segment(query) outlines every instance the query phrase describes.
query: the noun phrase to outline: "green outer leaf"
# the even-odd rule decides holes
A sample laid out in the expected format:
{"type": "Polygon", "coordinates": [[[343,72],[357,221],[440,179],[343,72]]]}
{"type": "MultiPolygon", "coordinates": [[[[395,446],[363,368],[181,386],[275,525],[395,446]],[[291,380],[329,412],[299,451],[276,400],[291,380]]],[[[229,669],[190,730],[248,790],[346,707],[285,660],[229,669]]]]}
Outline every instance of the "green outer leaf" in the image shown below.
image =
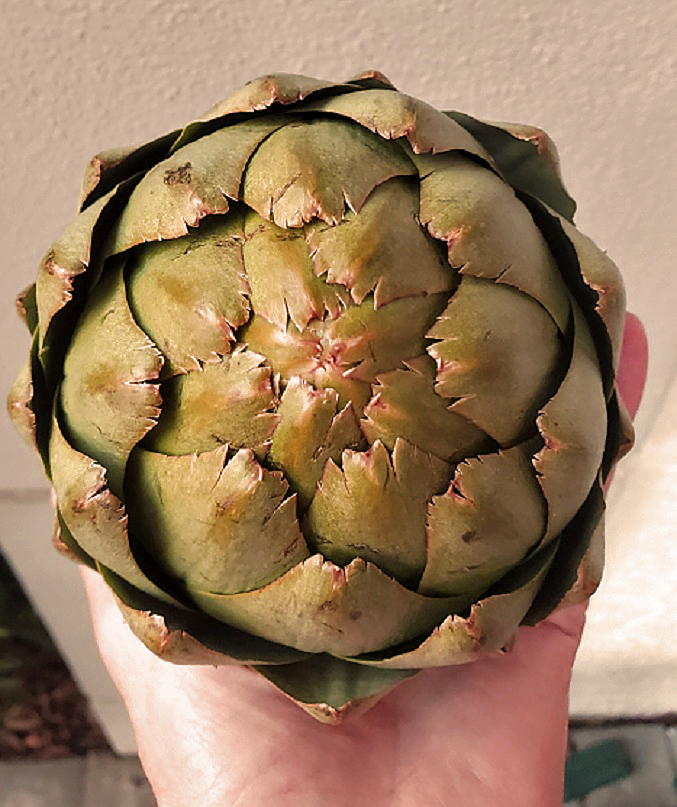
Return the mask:
{"type": "Polygon", "coordinates": [[[116,192],[110,192],[77,216],[47,253],[42,262],[38,274],[36,285],[36,299],[39,325],[40,345],[42,351],[47,331],[53,318],[73,297],[73,280],[88,269],[93,231],[104,209],[112,199],[116,192]]]}
{"type": "Polygon", "coordinates": [[[52,541],[55,548],[62,554],[95,570],[99,569],[98,568],[96,561],[76,542],[64,521],[62,516],[57,507],[55,514],[55,521],[53,530],[52,541]]]}
{"type": "Polygon", "coordinates": [[[112,234],[106,253],[112,255],[144,242],[175,238],[188,234],[188,226],[196,226],[203,217],[209,214],[227,213],[230,199],[237,200],[243,171],[253,151],[273,131],[284,124],[285,119],[278,116],[269,116],[264,119],[240,123],[217,131],[185,146],[149,170],[135,188],[112,234]]]}
{"type": "Polygon", "coordinates": [[[437,153],[452,150],[461,150],[479,157],[492,166],[492,159],[481,144],[461,126],[436,109],[421,100],[387,89],[369,89],[360,92],[335,96],[308,104],[304,109],[328,112],[350,118],[370,130],[387,139],[395,139],[405,137],[416,154],[427,152],[437,153]]]}
{"type": "Polygon", "coordinates": [[[524,619],[524,624],[535,625],[544,619],[560,605],[577,581],[580,567],[587,551],[591,544],[592,537],[598,529],[605,510],[604,494],[598,482],[594,483],[586,500],[574,516],[569,522],[559,538],[550,545],[557,547],[557,552],[539,592],[524,619]]]}
{"type": "Polygon", "coordinates": [[[147,170],[166,155],[179,132],[173,131],[139,147],[126,147],[104,151],[94,156],[87,167],[83,181],[80,202],[80,209],[84,209],[112,190],[119,183],[147,170]]]}
{"type": "Polygon", "coordinates": [[[359,304],[373,291],[374,307],[378,308],[400,298],[450,291],[457,284],[456,274],[444,259],[432,240],[427,238],[418,223],[418,190],[407,179],[398,177],[376,186],[358,214],[349,211],[339,226],[329,226],[317,220],[306,225],[306,237],[312,252],[314,272],[318,275],[326,274],[328,283],[340,283],[350,290],[353,301],[359,304]]]}
{"type": "Polygon", "coordinates": [[[213,107],[202,120],[206,121],[236,113],[262,111],[275,103],[291,105],[320,90],[331,89],[352,89],[341,84],[290,73],[276,73],[262,76],[250,81],[213,107]]]}
{"type": "Polygon", "coordinates": [[[595,310],[604,323],[611,342],[613,370],[617,370],[619,361],[625,322],[625,291],[620,273],[614,262],[587,237],[566,221],[561,219],[562,228],[574,247],[579,262],[581,275],[584,281],[597,295],[595,310]]]}
{"type": "Polygon", "coordinates": [[[8,413],[15,427],[21,436],[38,452],[38,447],[36,435],[36,417],[33,408],[33,386],[31,366],[32,360],[30,356],[16,377],[7,398],[7,407],[8,413]]]}
{"type": "Polygon", "coordinates": [[[364,418],[361,424],[363,431],[371,443],[380,440],[392,451],[399,436],[422,450],[449,462],[456,462],[467,456],[490,450],[494,444],[487,434],[471,423],[461,414],[450,410],[449,402],[435,392],[433,385],[433,373],[426,368],[417,364],[414,369],[402,369],[380,374],[378,378],[378,386],[374,387],[374,396],[364,411],[364,418]]]}
{"type": "Polygon", "coordinates": [[[234,330],[246,323],[249,313],[248,286],[242,254],[242,217],[231,210],[227,216],[213,216],[203,220],[199,229],[182,238],[147,244],[139,248],[129,260],[126,276],[129,305],[138,324],[160,349],[172,372],[200,369],[200,362],[218,361],[219,356],[228,353],[235,339],[234,330]]]}
{"type": "Polygon", "coordinates": [[[279,73],[258,78],[237,90],[230,96],[217,104],[200,119],[187,124],[172,147],[174,151],[221,128],[262,115],[270,116],[269,107],[279,104],[283,113],[303,110],[302,100],[307,96],[318,93],[324,95],[357,91],[354,84],[336,84],[299,75],[279,73]]]}
{"type": "Polygon", "coordinates": [[[545,443],[544,448],[534,457],[534,466],[539,476],[539,482],[548,504],[548,523],[544,541],[549,541],[561,533],[574,516],[589,492],[600,471],[607,431],[607,410],[597,357],[588,327],[578,307],[574,305],[574,343],[570,367],[557,392],[543,408],[536,421],[538,429],[545,443]]]}
{"type": "Polygon", "coordinates": [[[415,674],[413,670],[388,670],[357,665],[328,655],[317,655],[296,663],[276,666],[256,667],[257,671],[270,681],[299,706],[320,721],[334,725],[365,712],[397,684],[415,674]]]}
{"type": "Polygon", "coordinates": [[[242,200],[265,218],[271,218],[279,227],[299,227],[316,217],[330,224],[340,222],[344,217],[346,204],[354,211],[359,211],[370,193],[376,186],[393,177],[415,174],[415,167],[398,146],[375,136],[363,128],[346,120],[321,118],[316,120],[293,122],[275,132],[261,144],[249,162],[243,179],[242,200]]]}
{"type": "Polygon", "coordinates": [[[558,542],[554,542],[511,571],[508,576],[482,599],[473,605],[468,616],[451,615],[422,640],[381,653],[352,658],[353,662],[386,669],[418,669],[467,663],[475,660],[482,654],[501,650],[511,643],[540,589],[545,588],[544,581],[553,561],[558,542]]]}
{"type": "Polygon", "coordinates": [[[415,159],[421,173],[420,219],[433,237],[448,243],[448,261],[465,275],[497,280],[501,283],[513,286],[539,302],[549,313],[563,334],[569,322],[569,304],[564,281],[547,243],[533,219],[529,209],[516,197],[513,189],[492,172],[461,154],[453,153],[434,157],[422,156],[415,159]]]}
{"type": "Polygon", "coordinates": [[[302,660],[306,655],[296,650],[269,642],[234,629],[199,612],[170,605],[140,591],[104,566],[100,566],[100,572],[116,597],[123,616],[134,633],[151,651],[165,660],[182,664],[285,664],[302,660]]]}
{"type": "Polygon", "coordinates": [[[326,558],[341,566],[358,556],[375,564],[383,572],[408,585],[419,579],[426,562],[426,514],[428,503],[433,495],[445,489],[449,479],[449,467],[447,463],[420,450],[398,437],[391,457],[381,442],[377,440],[367,452],[344,451],[341,470],[332,462],[328,463],[307,514],[305,525],[312,535],[312,545],[326,558]]]}
{"type": "MultiPolygon", "coordinates": [[[[44,370],[45,392],[50,398],[50,405],[61,379],[64,357],[80,316],[87,302],[87,297],[98,281],[104,269],[104,263],[101,253],[104,240],[127,201],[132,190],[138,180],[138,176],[122,182],[109,194],[94,203],[78,216],[76,221],[84,225],[89,214],[100,207],[99,216],[89,222],[89,232],[84,232],[77,226],[67,244],[63,245],[64,235],[57,243],[56,255],[66,258],[70,255],[71,267],[75,273],[70,279],[64,276],[61,280],[68,281],[62,289],[63,298],[58,304],[62,306],[54,311],[45,330],[44,338],[41,329],[39,357],[44,370]],[[80,263],[86,268],[82,271],[76,268],[80,263]]],[[[40,308],[40,275],[37,284],[38,310],[42,319],[43,312],[40,308]]],[[[68,275],[72,269],[65,270],[63,266],[57,265],[56,274],[64,272],[68,275]]],[[[48,293],[46,293],[46,303],[50,302],[48,293]]],[[[45,290],[50,293],[48,281],[45,290]]],[[[53,283],[51,293],[56,291],[53,283]]],[[[73,225],[66,232],[73,230],[73,225]]]]}
{"type": "Polygon", "coordinates": [[[65,425],[73,445],[106,467],[108,484],[117,496],[121,497],[125,466],[131,450],[156,423],[161,401],[158,383],[150,383],[158,380],[163,361],[161,354],[135,322],[127,302],[122,264],[107,270],[90,296],[66,355],[60,397],[65,425]]]}
{"type": "Polygon", "coordinates": [[[635,436],[633,422],[620,394],[616,383],[609,397],[607,409],[608,422],[607,437],[602,465],[602,484],[606,483],[616,463],[628,453],[633,445],[635,436]]]}
{"type": "Polygon", "coordinates": [[[382,649],[430,630],[452,611],[467,607],[469,603],[458,598],[427,598],[405,588],[374,566],[358,558],[344,568],[338,567],[318,554],[311,557],[268,585],[257,591],[231,595],[217,595],[194,590],[189,592],[195,602],[203,611],[227,623],[261,637],[309,652],[348,656],[382,649]]]}
{"type": "Polygon", "coordinates": [[[29,356],[25,365],[20,369],[8,394],[7,403],[8,414],[18,432],[40,455],[46,475],[50,475],[49,466],[48,447],[52,402],[47,394],[43,368],[38,358],[39,344],[39,333],[35,328],[29,356]]]}
{"type": "MultiPolygon", "coordinates": [[[[501,173],[511,185],[538,198],[569,221],[573,221],[576,205],[565,189],[559,176],[553,165],[553,159],[538,151],[539,142],[514,136],[510,130],[511,124],[490,124],[456,111],[443,112],[472,134],[491,155],[501,173]]],[[[541,130],[533,129],[532,136],[544,135],[541,130]]]]}
{"type": "Polygon", "coordinates": [[[420,593],[440,596],[463,593],[477,600],[488,588],[521,562],[540,541],[545,531],[547,512],[542,492],[537,482],[532,462],[532,451],[529,444],[522,444],[508,450],[468,459],[458,465],[452,482],[445,494],[434,497],[428,510],[427,529],[427,564],[418,588],[420,593]]]}
{"type": "Polygon", "coordinates": [[[36,294],[36,284],[33,283],[17,296],[16,301],[17,312],[22,320],[26,325],[32,336],[38,326],[38,316],[36,294]]]}
{"type": "Polygon", "coordinates": [[[484,123],[504,131],[521,141],[526,141],[532,146],[555,174],[562,183],[559,155],[555,144],[548,134],[542,129],[533,125],[501,121],[501,122],[494,121],[490,122],[484,121],[484,123]]]}
{"type": "Polygon", "coordinates": [[[396,91],[396,87],[381,71],[373,69],[368,69],[359,73],[355,76],[349,79],[349,84],[358,86],[364,89],[387,89],[396,91]]]}
{"type": "Polygon", "coordinates": [[[525,439],[533,432],[534,421],[540,408],[554,392],[554,386],[562,375],[560,369],[565,357],[559,330],[543,307],[513,287],[465,274],[448,306],[428,333],[429,338],[439,340],[428,348],[428,352],[437,362],[435,393],[448,399],[457,398],[449,410],[465,417],[504,447],[525,439]]]}
{"type": "MultiPolygon", "coordinates": [[[[564,230],[565,221],[550,211],[539,201],[527,195],[523,195],[519,197],[527,207],[548,245],[551,252],[556,258],[560,275],[570,295],[580,307],[592,336],[599,362],[605,393],[609,401],[613,392],[615,378],[614,377],[613,354],[618,345],[612,347],[610,333],[598,310],[600,303],[600,296],[597,290],[589,285],[586,281],[576,248],[564,230]]],[[[611,299],[622,303],[624,293],[621,291],[610,294],[611,299]]],[[[601,270],[617,273],[615,267],[604,266],[605,260],[599,260],[601,270]]],[[[624,309],[615,312],[614,320],[618,322],[624,321],[624,309]]],[[[603,288],[604,284],[603,278],[599,277],[599,289],[603,288]]],[[[591,276],[596,274],[594,267],[591,276]]],[[[592,256],[594,261],[599,259],[592,256]]]]}
{"type": "MultiPolygon", "coordinates": [[[[602,579],[605,555],[605,513],[603,503],[600,503],[601,513],[596,525],[594,523],[596,516],[595,512],[588,516],[588,523],[584,531],[584,535],[588,536],[591,526],[595,527],[581,558],[578,547],[578,541],[572,542],[570,566],[578,560],[575,580],[556,607],[564,607],[586,601],[595,593],[602,579]]],[[[569,570],[565,577],[570,579],[571,574],[569,570]]],[[[561,590],[561,584],[557,589],[561,590]]]]}
{"type": "Polygon", "coordinates": [[[73,448],[65,439],[56,416],[53,422],[50,444],[50,463],[59,512],[69,532],[82,550],[99,563],[106,565],[137,588],[165,602],[177,604],[173,598],[148,579],[138,564],[131,549],[127,529],[127,517],[121,501],[111,493],[106,484],[106,476],[104,468],[89,457],[73,448]]]}
{"type": "MultiPolygon", "coordinates": [[[[131,146],[124,146],[99,152],[91,158],[85,170],[82,183],[79,210],[82,211],[103,194],[99,193],[95,198],[91,198],[93,193],[100,187],[102,178],[111,176],[112,172],[138,151],[137,147],[131,146]]],[[[118,182],[108,182],[108,193],[118,182]]],[[[133,171],[128,175],[121,174],[121,179],[128,178],[138,171],[133,171]]]]}
{"type": "Polygon", "coordinates": [[[241,450],[228,462],[226,446],[199,455],[169,456],[137,449],[130,460],[127,483],[127,507],[135,535],[155,562],[172,577],[181,581],[188,587],[223,594],[232,594],[259,588],[273,581],[310,555],[297,522],[294,497],[286,498],[288,484],[281,473],[262,469],[250,450],[241,450]]]}

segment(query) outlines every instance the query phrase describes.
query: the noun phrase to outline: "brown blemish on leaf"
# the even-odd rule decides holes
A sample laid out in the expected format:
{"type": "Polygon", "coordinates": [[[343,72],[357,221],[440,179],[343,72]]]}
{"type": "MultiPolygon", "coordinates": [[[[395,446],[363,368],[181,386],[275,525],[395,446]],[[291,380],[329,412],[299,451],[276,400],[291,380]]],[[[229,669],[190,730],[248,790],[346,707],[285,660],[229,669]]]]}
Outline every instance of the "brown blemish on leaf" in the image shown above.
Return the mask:
{"type": "Polygon", "coordinates": [[[192,179],[192,162],[186,162],[185,164],[181,165],[174,169],[168,169],[164,175],[164,183],[169,186],[180,185],[187,185],[191,183],[192,179]]]}

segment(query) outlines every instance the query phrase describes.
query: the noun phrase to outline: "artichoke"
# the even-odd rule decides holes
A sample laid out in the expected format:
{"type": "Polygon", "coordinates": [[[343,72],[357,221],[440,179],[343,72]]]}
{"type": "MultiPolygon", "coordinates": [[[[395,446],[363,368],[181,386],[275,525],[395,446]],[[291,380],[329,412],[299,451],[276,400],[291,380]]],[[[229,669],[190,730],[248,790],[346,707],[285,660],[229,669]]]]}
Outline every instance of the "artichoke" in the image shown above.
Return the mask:
{"type": "Polygon", "coordinates": [[[201,119],[138,148],[102,153],[93,159],[85,176],[79,215],[44,257],[36,282],[18,300],[33,339],[29,361],[10,394],[9,407],[18,427],[38,449],[57,495],[56,545],[103,575],[133,632],[155,653],[177,663],[251,665],[317,718],[331,723],[369,706],[394,685],[422,668],[463,663],[508,646],[520,625],[537,623],[561,604],[588,596],[599,581],[603,536],[603,482],[632,437],[614,382],[624,317],[624,292],[617,268],[572,222],[574,204],[561,183],[554,145],[542,131],[526,126],[486,123],[457,112],[442,112],[397,91],[383,75],[372,70],[341,85],[285,73],[251,81],[201,119]]]}

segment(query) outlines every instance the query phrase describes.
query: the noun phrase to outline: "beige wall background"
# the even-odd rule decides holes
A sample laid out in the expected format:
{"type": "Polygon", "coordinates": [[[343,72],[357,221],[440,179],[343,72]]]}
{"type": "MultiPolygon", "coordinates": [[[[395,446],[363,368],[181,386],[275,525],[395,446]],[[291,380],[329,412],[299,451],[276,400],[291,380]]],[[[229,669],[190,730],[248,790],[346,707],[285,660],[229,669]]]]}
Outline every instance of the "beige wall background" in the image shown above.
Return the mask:
{"type": "MultiPolygon", "coordinates": [[[[403,90],[443,108],[457,108],[479,117],[535,123],[548,131],[559,147],[566,183],[579,204],[578,225],[614,258],[626,276],[630,305],[646,322],[652,351],[649,385],[638,425],[640,448],[619,474],[610,539],[616,564],[632,566],[631,582],[619,572],[617,598],[600,607],[601,642],[611,654],[635,645],[642,630],[641,659],[677,641],[677,629],[671,621],[677,583],[665,570],[677,568],[674,545],[677,518],[661,467],[674,472],[674,452],[656,452],[676,437],[677,390],[669,391],[677,369],[676,171],[677,111],[677,3],[661,0],[651,4],[621,0],[417,0],[334,0],[333,4],[283,0],[0,0],[0,129],[2,136],[0,187],[0,344],[2,348],[0,387],[5,393],[28,348],[28,338],[14,314],[13,295],[32,280],[41,256],[74,213],[82,171],[88,158],[100,149],[147,140],[200,114],[234,88],[260,73],[282,70],[341,80],[365,68],[378,68],[403,90]]],[[[33,512],[34,492],[46,489],[38,464],[0,418],[0,501],[33,512]]],[[[5,541],[25,544],[29,536],[4,528],[5,541]]],[[[22,515],[22,532],[31,518],[22,515]]]]}

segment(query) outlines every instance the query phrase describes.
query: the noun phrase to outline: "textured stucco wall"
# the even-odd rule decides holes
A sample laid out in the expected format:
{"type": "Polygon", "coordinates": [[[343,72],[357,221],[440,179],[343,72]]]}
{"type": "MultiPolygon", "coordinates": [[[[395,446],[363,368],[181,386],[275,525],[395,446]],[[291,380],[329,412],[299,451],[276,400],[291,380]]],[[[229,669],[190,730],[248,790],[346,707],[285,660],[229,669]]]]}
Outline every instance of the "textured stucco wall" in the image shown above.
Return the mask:
{"type": "MultiPolygon", "coordinates": [[[[674,269],[677,186],[675,159],[677,128],[677,4],[668,0],[647,4],[625,0],[475,0],[473,4],[457,0],[338,0],[331,5],[292,0],[0,0],[0,81],[2,149],[0,208],[0,343],[3,357],[0,384],[4,394],[28,347],[28,338],[14,316],[12,295],[31,281],[40,257],[74,212],[82,169],[90,155],[104,148],[146,140],[199,114],[235,87],[258,74],[278,70],[342,79],[371,66],[382,70],[402,89],[444,108],[458,108],[480,117],[528,122],[543,126],[558,143],[566,182],[579,203],[578,224],[620,264],[627,279],[630,304],[646,321],[653,353],[649,389],[639,425],[640,436],[646,439],[677,367],[677,273],[674,269]]],[[[0,492],[45,486],[37,464],[20,443],[4,417],[0,419],[0,492]]],[[[639,459],[632,492],[642,494],[639,459]]],[[[642,550],[657,558],[660,546],[642,550]]],[[[664,427],[674,431],[674,417],[664,427]]]]}

